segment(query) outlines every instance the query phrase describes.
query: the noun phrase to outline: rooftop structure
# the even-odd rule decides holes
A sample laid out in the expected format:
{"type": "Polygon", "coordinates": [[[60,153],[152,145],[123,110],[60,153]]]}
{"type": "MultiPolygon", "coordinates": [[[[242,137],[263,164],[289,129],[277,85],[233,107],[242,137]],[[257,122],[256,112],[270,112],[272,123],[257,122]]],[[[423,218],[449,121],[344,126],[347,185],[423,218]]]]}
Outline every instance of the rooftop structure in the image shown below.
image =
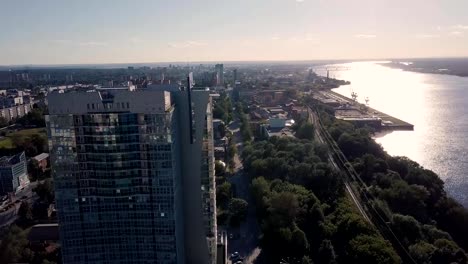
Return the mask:
{"type": "Polygon", "coordinates": [[[47,153],[42,153],[32,158],[33,159],[39,162],[45,159],[49,158],[49,154],[47,153]]]}
{"type": "Polygon", "coordinates": [[[57,223],[52,223],[54,224],[40,224],[34,225],[28,235],[28,240],[31,242],[52,241],[58,241],[59,239],[59,227],[57,223]]]}
{"type": "Polygon", "coordinates": [[[49,154],[47,153],[42,153],[38,155],[31,159],[37,162],[37,166],[44,172],[46,171],[49,163],[49,154]]]}

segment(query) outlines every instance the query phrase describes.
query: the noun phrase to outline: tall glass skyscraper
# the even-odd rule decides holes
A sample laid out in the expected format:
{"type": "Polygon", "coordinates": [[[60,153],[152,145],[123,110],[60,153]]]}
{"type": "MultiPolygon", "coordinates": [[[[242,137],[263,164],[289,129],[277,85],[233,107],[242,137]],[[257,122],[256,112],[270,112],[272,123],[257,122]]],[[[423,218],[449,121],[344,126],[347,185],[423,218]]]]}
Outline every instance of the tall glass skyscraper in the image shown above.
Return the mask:
{"type": "Polygon", "coordinates": [[[63,263],[216,263],[216,217],[213,143],[211,121],[211,100],[207,91],[193,91],[189,90],[168,92],[149,89],[132,91],[124,89],[104,89],[84,92],[54,93],[49,95],[49,114],[47,121],[51,162],[55,186],[63,263]]]}

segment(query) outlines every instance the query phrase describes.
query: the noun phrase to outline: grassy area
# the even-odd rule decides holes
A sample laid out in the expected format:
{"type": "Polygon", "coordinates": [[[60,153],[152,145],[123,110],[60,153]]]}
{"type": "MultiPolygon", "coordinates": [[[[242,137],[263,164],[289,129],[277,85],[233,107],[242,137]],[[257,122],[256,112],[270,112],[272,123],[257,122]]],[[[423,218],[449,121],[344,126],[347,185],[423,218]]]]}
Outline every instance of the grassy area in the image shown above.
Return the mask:
{"type": "Polygon", "coordinates": [[[7,138],[3,138],[0,142],[0,148],[7,149],[12,149],[16,147],[13,144],[12,140],[10,138],[6,137],[7,138]]]}
{"type": "Polygon", "coordinates": [[[6,136],[2,139],[0,141],[0,148],[12,149],[16,147],[13,143],[12,138],[14,137],[25,138],[23,139],[30,137],[35,134],[39,134],[45,136],[46,136],[46,130],[43,128],[36,128],[32,129],[27,129],[11,132],[7,132],[6,136]]]}

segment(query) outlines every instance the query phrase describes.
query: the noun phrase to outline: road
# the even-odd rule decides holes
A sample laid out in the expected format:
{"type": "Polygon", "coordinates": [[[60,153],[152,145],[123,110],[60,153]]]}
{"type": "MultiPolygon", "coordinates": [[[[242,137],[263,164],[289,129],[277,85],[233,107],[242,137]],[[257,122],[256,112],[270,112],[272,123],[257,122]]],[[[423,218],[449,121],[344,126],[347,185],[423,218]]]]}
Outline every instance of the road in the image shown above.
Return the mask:
{"type": "MultiPolygon", "coordinates": [[[[241,223],[239,227],[229,227],[227,231],[229,235],[232,234],[234,238],[229,240],[228,245],[228,253],[229,255],[237,251],[244,259],[244,263],[255,263],[255,261],[262,251],[258,246],[260,242],[258,238],[260,231],[256,216],[255,208],[253,205],[253,199],[250,193],[250,184],[249,177],[244,174],[241,160],[238,154],[234,157],[235,167],[233,174],[228,180],[235,188],[235,197],[241,198],[247,201],[249,204],[246,220],[241,223]]],[[[241,153],[243,147],[241,134],[239,129],[240,125],[239,120],[237,119],[229,125],[228,128],[233,134],[233,139],[236,143],[238,149],[238,153],[241,153]]]]}
{"type": "Polygon", "coordinates": [[[16,126],[17,126],[17,124],[13,124],[5,127],[0,128],[0,131],[3,130],[16,126]]]}

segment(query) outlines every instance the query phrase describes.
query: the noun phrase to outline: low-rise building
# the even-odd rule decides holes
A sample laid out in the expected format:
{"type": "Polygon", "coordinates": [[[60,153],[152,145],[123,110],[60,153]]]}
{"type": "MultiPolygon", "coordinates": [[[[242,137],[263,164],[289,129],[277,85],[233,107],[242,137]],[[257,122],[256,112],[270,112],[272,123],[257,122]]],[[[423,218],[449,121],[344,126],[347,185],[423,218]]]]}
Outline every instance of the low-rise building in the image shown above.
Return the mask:
{"type": "Polygon", "coordinates": [[[274,117],[269,119],[269,126],[272,128],[283,128],[287,125],[286,124],[287,119],[285,118],[278,117],[274,117]]]}
{"type": "Polygon", "coordinates": [[[38,224],[33,226],[30,231],[28,235],[28,240],[32,243],[38,243],[46,241],[52,242],[56,242],[59,241],[59,227],[57,223],[54,223],[50,224],[38,224]]]}
{"type": "Polygon", "coordinates": [[[214,138],[215,140],[223,138],[225,135],[225,124],[223,120],[219,119],[213,119],[213,132],[214,138]]]}
{"type": "Polygon", "coordinates": [[[288,98],[286,95],[285,90],[261,90],[256,93],[255,98],[260,104],[268,106],[274,106],[278,105],[285,104],[288,98]]]}
{"type": "Polygon", "coordinates": [[[291,114],[292,118],[296,120],[305,119],[308,117],[308,111],[306,107],[302,107],[294,106],[291,110],[291,114]]]}
{"type": "Polygon", "coordinates": [[[266,109],[262,108],[257,108],[251,111],[250,112],[250,116],[252,120],[264,120],[269,118],[270,116],[270,114],[266,109]]]}
{"type": "Polygon", "coordinates": [[[42,169],[43,173],[47,168],[49,163],[49,154],[47,153],[42,153],[32,158],[34,160],[39,163],[38,164],[39,168],[42,169]]]}
{"type": "Polygon", "coordinates": [[[226,150],[224,146],[222,147],[214,147],[214,156],[216,160],[221,160],[225,161],[226,152],[224,151],[226,150]]]}
{"type": "Polygon", "coordinates": [[[29,113],[32,109],[32,105],[30,104],[23,104],[19,105],[15,105],[10,107],[3,108],[0,108],[0,117],[2,117],[8,122],[17,118],[19,118],[29,113]]]}
{"type": "Polygon", "coordinates": [[[43,251],[41,252],[51,253],[58,249],[59,245],[59,227],[57,223],[50,224],[38,224],[32,227],[28,235],[29,245],[32,251],[38,252],[43,251]]]}
{"type": "Polygon", "coordinates": [[[28,185],[29,183],[25,153],[22,152],[13,156],[5,156],[0,158],[0,195],[5,195],[10,193],[14,193],[28,185]]]}
{"type": "Polygon", "coordinates": [[[265,138],[269,138],[274,136],[281,137],[294,137],[293,132],[290,127],[279,127],[273,128],[268,126],[268,125],[265,125],[261,126],[261,137],[265,138]]]}

